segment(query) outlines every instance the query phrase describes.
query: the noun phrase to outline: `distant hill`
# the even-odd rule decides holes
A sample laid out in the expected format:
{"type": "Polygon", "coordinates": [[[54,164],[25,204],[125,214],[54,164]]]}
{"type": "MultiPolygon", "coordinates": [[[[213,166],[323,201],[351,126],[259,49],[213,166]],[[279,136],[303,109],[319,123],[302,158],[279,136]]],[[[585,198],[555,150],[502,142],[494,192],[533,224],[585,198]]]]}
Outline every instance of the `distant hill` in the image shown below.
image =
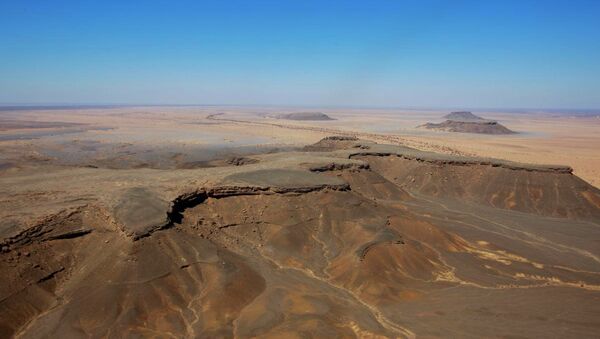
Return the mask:
{"type": "Polygon", "coordinates": [[[442,116],[447,120],[441,123],[428,123],[418,126],[419,128],[423,128],[441,131],[464,133],[472,133],[496,135],[507,134],[512,134],[516,133],[496,121],[482,118],[467,111],[458,111],[442,116]]]}
{"type": "Polygon", "coordinates": [[[336,120],[321,112],[296,112],[294,113],[285,113],[273,115],[268,116],[270,117],[278,119],[292,120],[303,121],[321,121],[336,120]]]}

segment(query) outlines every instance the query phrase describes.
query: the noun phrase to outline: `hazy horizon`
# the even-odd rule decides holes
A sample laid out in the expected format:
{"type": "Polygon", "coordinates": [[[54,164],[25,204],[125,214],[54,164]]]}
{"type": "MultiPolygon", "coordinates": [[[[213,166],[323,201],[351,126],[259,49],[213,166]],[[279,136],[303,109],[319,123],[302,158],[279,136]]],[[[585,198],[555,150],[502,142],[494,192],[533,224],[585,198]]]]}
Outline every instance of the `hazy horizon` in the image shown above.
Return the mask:
{"type": "Polygon", "coordinates": [[[106,108],[149,107],[259,107],[315,110],[320,109],[362,109],[385,110],[430,111],[492,111],[510,113],[554,113],[591,114],[593,115],[600,114],[600,108],[579,108],[527,107],[470,107],[466,106],[456,107],[395,106],[359,105],[302,105],[298,104],[294,105],[274,104],[238,104],[234,103],[230,104],[200,103],[169,103],[157,104],[135,103],[0,103],[0,111],[7,110],[30,110],[53,109],[83,109],[106,108]]]}
{"type": "Polygon", "coordinates": [[[142,6],[112,1],[97,3],[60,1],[51,3],[3,2],[0,8],[0,105],[23,103],[38,105],[172,105],[176,104],[221,105],[450,108],[539,109],[583,110],[600,108],[600,20],[600,3],[592,1],[508,1],[497,3],[466,1],[448,3],[440,1],[410,2],[308,1],[299,3],[224,1],[166,3],[150,1],[142,6]]]}

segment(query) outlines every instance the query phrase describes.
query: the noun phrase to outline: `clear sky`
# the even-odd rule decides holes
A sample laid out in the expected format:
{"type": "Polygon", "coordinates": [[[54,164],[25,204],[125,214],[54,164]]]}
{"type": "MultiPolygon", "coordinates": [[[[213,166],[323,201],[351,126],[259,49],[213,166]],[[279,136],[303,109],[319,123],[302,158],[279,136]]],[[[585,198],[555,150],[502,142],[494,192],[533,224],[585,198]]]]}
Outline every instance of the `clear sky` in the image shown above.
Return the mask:
{"type": "Polygon", "coordinates": [[[239,1],[70,1],[0,0],[0,103],[60,104],[258,104],[443,107],[600,108],[600,1],[528,1],[524,0],[472,1],[373,0],[313,1],[309,0],[239,1]]]}

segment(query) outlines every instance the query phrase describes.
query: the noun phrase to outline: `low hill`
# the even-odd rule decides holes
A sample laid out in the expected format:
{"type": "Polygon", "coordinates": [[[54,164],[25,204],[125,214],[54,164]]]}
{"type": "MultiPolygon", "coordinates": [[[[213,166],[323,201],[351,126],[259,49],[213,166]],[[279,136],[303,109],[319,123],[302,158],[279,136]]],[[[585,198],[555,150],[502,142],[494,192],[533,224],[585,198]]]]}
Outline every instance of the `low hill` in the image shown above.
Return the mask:
{"type": "Polygon", "coordinates": [[[321,112],[296,112],[294,113],[286,113],[278,114],[270,116],[270,117],[278,119],[290,120],[305,121],[323,121],[336,120],[321,112]]]}
{"type": "Polygon", "coordinates": [[[482,118],[467,111],[459,111],[457,112],[452,112],[444,116],[446,120],[441,123],[428,123],[418,126],[420,128],[451,132],[466,133],[489,134],[493,135],[510,134],[516,133],[496,121],[482,118]]]}

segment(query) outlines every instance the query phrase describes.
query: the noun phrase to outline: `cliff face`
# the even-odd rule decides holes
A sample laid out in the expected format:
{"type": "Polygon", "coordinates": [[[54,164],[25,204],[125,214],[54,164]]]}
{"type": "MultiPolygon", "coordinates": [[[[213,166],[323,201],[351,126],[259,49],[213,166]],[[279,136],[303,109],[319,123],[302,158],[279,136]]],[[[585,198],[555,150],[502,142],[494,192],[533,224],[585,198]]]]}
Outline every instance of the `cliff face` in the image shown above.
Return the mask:
{"type": "MultiPolygon", "coordinates": [[[[394,337],[439,336],[447,332],[460,337],[505,336],[594,336],[597,331],[595,316],[600,310],[595,298],[600,288],[600,251],[596,243],[600,235],[600,192],[572,174],[569,167],[516,164],[497,160],[447,156],[387,145],[378,145],[347,137],[326,139],[308,149],[320,151],[263,156],[258,163],[233,167],[215,182],[177,181],[163,172],[145,171],[155,176],[148,187],[109,191],[120,196],[113,205],[91,202],[41,217],[34,225],[0,240],[0,273],[0,337],[34,337],[108,336],[117,333],[127,336],[221,337],[286,336],[299,332],[316,337],[394,337]],[[159,191],[158,184],[171,185],[159,191]]],[[[208,169],[181,172],[196,179],[205,171],[214,175],[220,171],[208,169]]]]}

